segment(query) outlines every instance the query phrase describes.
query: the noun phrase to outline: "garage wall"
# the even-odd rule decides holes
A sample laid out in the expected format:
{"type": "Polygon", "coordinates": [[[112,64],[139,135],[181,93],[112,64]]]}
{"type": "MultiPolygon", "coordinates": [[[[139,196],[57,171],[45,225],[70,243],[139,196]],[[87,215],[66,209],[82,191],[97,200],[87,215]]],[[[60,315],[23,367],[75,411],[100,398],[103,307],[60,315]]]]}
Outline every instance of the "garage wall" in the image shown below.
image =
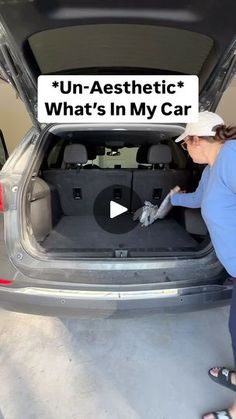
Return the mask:
{"type": "Polygon", "coordinates": [[[0,128],[4,135],[9,154],[12,152],[15,147],[32,125],[31,119],[30,119],[24,105],[21,100],[17,97],[14,89],[7,83],[0,80],[0,128]]]}
{"type": "Polygon", "coordinates": [[[217,111],[218,112],[220,116],[222,116],[226,123],[226,125],[236,125],[236,79],[234,79],[229,87],[224,94],[218,106],[217,111]]]}

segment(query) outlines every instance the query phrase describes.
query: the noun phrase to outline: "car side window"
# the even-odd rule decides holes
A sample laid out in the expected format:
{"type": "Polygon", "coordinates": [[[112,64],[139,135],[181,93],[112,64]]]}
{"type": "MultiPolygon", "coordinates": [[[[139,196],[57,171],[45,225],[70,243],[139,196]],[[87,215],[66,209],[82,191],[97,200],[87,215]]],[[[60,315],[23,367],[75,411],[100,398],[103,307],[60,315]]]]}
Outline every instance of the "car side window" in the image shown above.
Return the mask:
{"type": "Polygon", "coordinates": [[[0,171],[8,158],[8,154],[4,138],[2,131],[0,129],[0,171]]]}
{"type": "Polygon", "coordinates": [[[56,145],[54,146],[49,154],[47,161],[48,168],[55,168],[59,167],[59,162],[60,153],[62,149],[63,143],[64,143],[63,139],[59,141],[58,141],[56,145]]]}

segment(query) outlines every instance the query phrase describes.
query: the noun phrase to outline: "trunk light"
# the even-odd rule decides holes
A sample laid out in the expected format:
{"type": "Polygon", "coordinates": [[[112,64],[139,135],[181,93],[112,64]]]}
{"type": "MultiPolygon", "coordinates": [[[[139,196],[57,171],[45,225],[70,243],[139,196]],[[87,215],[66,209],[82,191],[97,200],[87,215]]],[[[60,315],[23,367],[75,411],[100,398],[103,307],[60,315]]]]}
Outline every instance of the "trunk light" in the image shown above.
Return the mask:
{"type": "Polygon", "coordinates": [[[0,278],[0,285],[9,285],[13,283],[13,281],[5,279],[0,278]]]}
{"type": "Polygon", "coordinates": [[[3,190],[3,186],[0,182],[0,212],[4,212],[4,197],[3,190]]]}

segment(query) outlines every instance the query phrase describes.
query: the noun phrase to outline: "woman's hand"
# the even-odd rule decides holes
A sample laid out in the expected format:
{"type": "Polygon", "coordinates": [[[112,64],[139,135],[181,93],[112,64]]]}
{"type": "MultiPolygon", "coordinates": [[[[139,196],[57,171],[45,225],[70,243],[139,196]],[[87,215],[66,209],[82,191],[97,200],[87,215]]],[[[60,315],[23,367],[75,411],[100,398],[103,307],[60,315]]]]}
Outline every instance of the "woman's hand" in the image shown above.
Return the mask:
{"type": "Polygon", "coordinates": [[[181,189],[178,185],[176,186],[172,189],[170,191],[170,196],[174,195],[175,194],[180,192],[181,190],[181,189]]]}
{"type": "Polygon", "coordinates": [[[178,185],[176,186],[172,189],[170,190],[170,194],[171,196],[177,193],[186,193],[186,190],[181,190],[181,189],[178,185]]]}

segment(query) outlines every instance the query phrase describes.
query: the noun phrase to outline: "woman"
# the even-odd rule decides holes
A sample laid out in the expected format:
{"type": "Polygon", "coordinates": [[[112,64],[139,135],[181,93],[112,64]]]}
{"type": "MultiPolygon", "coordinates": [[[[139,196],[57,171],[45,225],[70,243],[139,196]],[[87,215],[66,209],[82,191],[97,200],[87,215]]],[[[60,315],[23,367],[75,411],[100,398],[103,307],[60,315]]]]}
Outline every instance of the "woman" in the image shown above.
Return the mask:
{"type": "MultiPolygon", "coordinates": [[[[202,174],[198,187],[194,193],[188,193],[172,192],[171,201],[172,205],[194,208],[201,208],[201,212],[208,229],[217,257],[230,275],[236,279],[236,127],[226,127],[222,118],[213,112],[199,112],[199,119],[197,123],[187,124],[184,133],[174,141],[181,142],[182,147],[187,150],[194,163],[207,164],[202,174]]],[[[236,391],[236,373],[223,367],[211,368],[208,375],[215,381],[236,391]]],[[[236,366],[236,287],[234,287],[230,311],[229,327],[231,335],[235,364],[236,366]]],[[[204,415],[202,419],[236,419],[236,401],[231,408],[218,412],[209,413],[204,415]]]]}

